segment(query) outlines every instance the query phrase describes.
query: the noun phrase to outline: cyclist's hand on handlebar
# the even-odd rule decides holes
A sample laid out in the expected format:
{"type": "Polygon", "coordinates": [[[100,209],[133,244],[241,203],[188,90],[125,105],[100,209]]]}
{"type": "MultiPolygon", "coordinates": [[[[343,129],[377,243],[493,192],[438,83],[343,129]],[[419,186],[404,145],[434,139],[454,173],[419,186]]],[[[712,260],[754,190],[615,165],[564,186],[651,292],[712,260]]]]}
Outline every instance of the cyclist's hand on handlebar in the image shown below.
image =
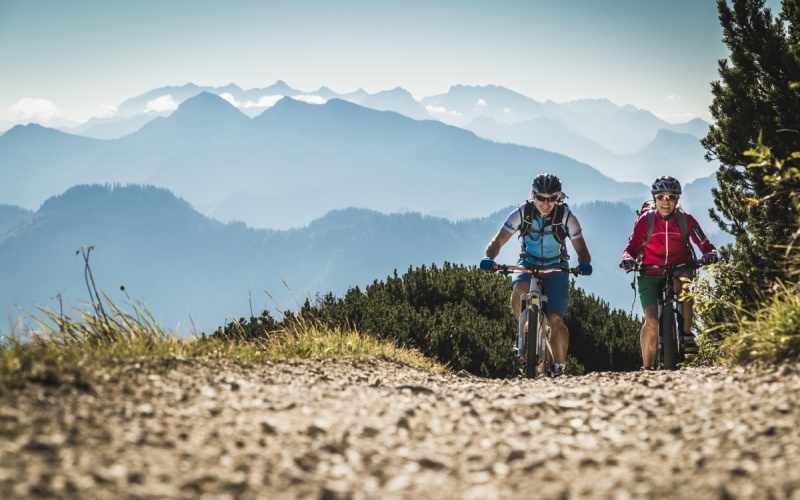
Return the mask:
{"type": "Polygon", "coordinates": [[[592,269],[593,271],[591,264],[585,263],[579,263],[577,267],[579,274],[584,276],[588,276],[592,274],[592,269]]]}
{"type": "Polygon", "coordinates": [[[635,270],[636,266],[636,261],[632,259],[625,259],[620,263],[620,267],[627,271],[635,270]]]}
{"type": "Polygon", "coordinates": [[[718,257],[716,253],[709,253],[703,255],[701,261],[704,264],[713,264],[717,262],[718,262],[718,257]]]}
{"type": "Polygon", "coordinates": [[[496,264],[494,260],[490,258],[486,257],[487,258],[482,259],[479,266],[481,270],[489,271],[493,271],[495,268],[496,264]]]}

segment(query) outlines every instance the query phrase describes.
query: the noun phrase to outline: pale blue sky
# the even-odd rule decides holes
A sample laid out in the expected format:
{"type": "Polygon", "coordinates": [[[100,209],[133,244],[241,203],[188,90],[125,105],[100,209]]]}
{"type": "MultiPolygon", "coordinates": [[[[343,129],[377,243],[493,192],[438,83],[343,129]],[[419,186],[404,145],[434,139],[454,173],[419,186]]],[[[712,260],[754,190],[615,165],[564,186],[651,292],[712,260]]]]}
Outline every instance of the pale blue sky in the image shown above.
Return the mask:
{"type": "MultiPolygon", "coordinates": [[[[717,60],[727,56],[717,17],[716,0],[490,0],[405,0],[401,2],[341,0],[223,0],[0,0],[0,120],[19,119],[34,111],[79,121],[101,114],[127,99],[161,86],[191,83],[216,87],[234,83],[245,89],[266,87],[281,79],[295,89],[311,92],[324,85],[342,94],[362,88],[371,93],[402,86],[418,98],[447,92],[451,85],[500,85],[535,99],[562,102],[584,98],[606,98],[619,105],[632,104],[671,121],[685,121],[697,115],[709,120],[710,82],[717,78],[717,60]]],[[[777,14],[780,0],[767,0],[777,14]]]]}

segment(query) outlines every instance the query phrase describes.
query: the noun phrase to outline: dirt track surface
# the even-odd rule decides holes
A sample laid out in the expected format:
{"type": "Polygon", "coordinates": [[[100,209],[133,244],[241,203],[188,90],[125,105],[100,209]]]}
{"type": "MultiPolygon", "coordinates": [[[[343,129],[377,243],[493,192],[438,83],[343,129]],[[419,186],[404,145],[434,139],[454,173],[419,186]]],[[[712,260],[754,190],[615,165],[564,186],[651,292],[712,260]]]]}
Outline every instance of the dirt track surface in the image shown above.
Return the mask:
{"type": "Polygon", "coordinates": [[[800,498],[800,371],[796,365],[764,371],[685,369],[677,372],[607,373],[550,380],[490,380],[458,375],[432,375],[384,361],[334,361],[278,362],[263,366],[205,365],[183,360],[143,366],[132,364],[115,367],[86,390],[68,385],[49,387],[35,384],[0,395],[0,498],[154,499],[159,498],[258,499],[344,499],[647,498],[698,498],[703,499],[800,498]]]}

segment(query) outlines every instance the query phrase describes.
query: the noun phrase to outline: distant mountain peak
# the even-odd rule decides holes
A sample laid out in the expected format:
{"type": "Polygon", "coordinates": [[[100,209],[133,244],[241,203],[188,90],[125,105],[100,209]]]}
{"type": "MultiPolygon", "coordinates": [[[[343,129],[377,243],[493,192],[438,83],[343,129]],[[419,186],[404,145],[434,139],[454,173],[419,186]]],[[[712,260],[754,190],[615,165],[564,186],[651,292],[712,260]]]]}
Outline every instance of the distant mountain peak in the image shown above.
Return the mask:
{"type": "Polygon", "coordinates": [[[205,91],[202,91],[196,95],[185,100],[178,108],[201,105],[223,105],[224,102],[225,105],[232,106],[228,102],[217,94],[205,91]]]}
{"type": "Polygon", "coordinates": [[[225,86],[218,89],[216,89],[223,92],[234,93],[238,93],[243,91],[243,89],[237,85],[232,82],[225,86]]]}
{"type": "Polygon", "coordinates": [[[277,80],[274,84],[270,86],[265,89],[274,95],[292,95],[297,92],[285,82],[282,80],[277,80]]]}
{"type": "Polygon", "coordinates": [[[379,92],[373,95],[377,96],[384,95],[384,96],[389,95],[398,95],[406,97],[412,97],[412,94],[403,88],[398,86],[392,89],[379,92]]]}
{"type": "Polygon", "coordinates": [[[292,98],[291,96],[284,96],[276,102],[270,109],[278,110],[283,109],[288,109],[305,108],[312,105],[307,102],[292,98]]]}
{"type": "Polygon", "coordinates": [[[5,133],[5,135],[9,136],[12,134],[18,134],[27,133],[35,131],[43,130],[47,128],[37,123],[29,123],[27,124],[19,124],[14,126],[5,133]]]}
{"type": "Polygon", "coordinates": [[[251,120],[248,116],[226,100],[214,93],[204,91],[184,100],[169,116],[156,118],[148,122],[134,133],[126,136],[126,140],[150,140],[154,137],[158,137],[162,141],[167,141],[174,146],[185,140],[195,143],[203,143],[208,144],[218,141],[226,142],[251,120]]]}
{"type": "Polygon", "coordinates": [[[17,125],[13,127],[0,136],[0,140],[12,141],[23,138],[39,137],[48,138],[75,137],[73,135],[53,128],[46,127],[36,123],[30,123],[22,125],[17,125]]]}
{"type": "Polygon", "coordinates": [[[186,118],[202,117],[205,121],[209,114],[221,114],[246,116],[229,102],[218,95],[210,92],[203,91],[194,96],[187,99],[180,104],[170,117],[178,120],[186,118]]]}

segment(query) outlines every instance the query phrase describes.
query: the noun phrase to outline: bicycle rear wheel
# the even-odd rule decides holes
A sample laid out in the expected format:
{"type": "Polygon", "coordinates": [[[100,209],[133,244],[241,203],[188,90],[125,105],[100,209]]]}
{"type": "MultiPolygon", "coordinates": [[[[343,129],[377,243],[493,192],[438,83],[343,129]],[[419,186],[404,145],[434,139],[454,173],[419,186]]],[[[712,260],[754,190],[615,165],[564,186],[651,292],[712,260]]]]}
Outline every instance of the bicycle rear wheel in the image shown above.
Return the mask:
{"type": "Polygon", "coordinates": [[[525,351],[525,372],[526,378],[536,378],[538,374],[537,370],[539,362],[537,350],[537,342],[539,327],[538,321],[539,317],[539,305],[531,304],[528,311],[527,327],[527,332],[524,345],[525,351]]]}
{"type": "Polygon", "coordinates": [[[677,367],[678,353],[678,347],[676,333],[676,320],[672,303],[667,301],[662,310],[662,314],[659,327],[663,352],[663,364],[665,369],[674,371],[677,367]]]}

